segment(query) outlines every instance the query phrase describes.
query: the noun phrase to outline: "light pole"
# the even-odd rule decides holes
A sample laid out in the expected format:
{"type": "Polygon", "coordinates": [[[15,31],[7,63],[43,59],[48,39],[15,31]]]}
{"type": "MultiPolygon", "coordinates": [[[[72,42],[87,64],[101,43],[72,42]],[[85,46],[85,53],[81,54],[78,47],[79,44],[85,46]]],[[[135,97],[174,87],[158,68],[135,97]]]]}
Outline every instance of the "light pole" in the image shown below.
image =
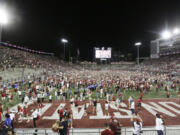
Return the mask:
{"type": "Polygon", "coordinates": [[[8,20],[7,14],[5,10],[4,9],[0,9],[0,43],[2,40],[2,28],[4,24],[7,24],[8,20]]]}
{"type": "Polygon", "coordinates": [[[61,41],[64,45],[64,61],[65,59],[65,44],[68,43],[68,40],[64,38],[62,38],[61,41]]]}
{"type": "Polygon", "coordinates": [[[135,42],[135,46],[137,46],[137,58],[138,68],[139,66],[139,47],[143,44],[141,42],[137,42],[136,44],[135,42]]]}
{"type": "MultiPolygon", "coordinates": [[[[0,45],[2,41],[2,33],[3,25],[6,24],[7,24],[8,20],[7,14],[5,10],[1,8],[0,11],[0,45]]],[[[6,76],[6,72],[4,69],[3,73],[4,71],[4,78],[6,76]]]]}

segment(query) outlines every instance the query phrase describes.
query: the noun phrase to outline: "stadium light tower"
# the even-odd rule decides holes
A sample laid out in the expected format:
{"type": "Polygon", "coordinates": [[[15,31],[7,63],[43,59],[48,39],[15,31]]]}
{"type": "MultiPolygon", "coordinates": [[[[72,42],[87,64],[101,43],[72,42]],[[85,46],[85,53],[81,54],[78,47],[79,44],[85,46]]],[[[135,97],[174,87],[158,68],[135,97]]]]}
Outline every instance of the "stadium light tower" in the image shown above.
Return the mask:
{"type": "Polygon", "coordinates": [[[4,9],[0,9],[0,43],[1,41],[2,35],[2,31],[3,25],[7,24],[8,23],[8,19],[6,11],[4,9]]]}
{"type": "Polygon", "coordinates": [[[62,38],[61,41],[64,45],[64,61],[65,59],[65,44],[68,43],[68,40],[64,38],[62,38]]]}
{"type": "Polygon", "coordinates": [[[139,47],[143,44],[141,42],[137,42],[136,41],[135,46],[137,46],[137,58],[138,68],[139,66],[139,47]]]}

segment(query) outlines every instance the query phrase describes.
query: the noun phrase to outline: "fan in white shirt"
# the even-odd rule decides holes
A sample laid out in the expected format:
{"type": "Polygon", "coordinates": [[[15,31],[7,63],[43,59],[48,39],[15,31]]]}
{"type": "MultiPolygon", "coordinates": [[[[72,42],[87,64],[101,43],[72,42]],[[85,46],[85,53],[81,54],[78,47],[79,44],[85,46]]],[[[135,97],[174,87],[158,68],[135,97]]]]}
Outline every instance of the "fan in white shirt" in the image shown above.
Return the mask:
{"type": "Polygon", "coordinates": [[[35,109],[33,113],[32,112],[32,117],[35,118],[37,118],[39,114],[39,112],[35,109]]]}
{"type": "Polygon", "coordinates": [[[19,98],[21,98],[22,92],[19,90],[18,92],[19,98]]]}
{"type": "Polygon", "coordinates": [[[135,111],[135,104],[133,100],[130,102],[130,109],[132,114],[134,115],[135,111]]]}
{"type": "Polygon", "coordinates": [[[161,118],[156,118],[156,130],[164,130],[164,127],[163,122],[161,118]]]}
{"type": "Polygon", "coordinates": [[[38,85],[36,85],[36,89],[37,91],[40,90],[40,86],[38,85]]]}
{"type": "Polygon", "coordinates": [[[108,111],[109,105],[107,101],[106,100],[105,107],[105,115],[107,116],[108,115],[108,111]]]}
{"type": "Polygon", "coordinates": [[[155,129],[157,130],[157,133],[163,135],[164,133],[163,134],[164,130],[164,122],[160,114],[156,114],[156,125],[155,129]]]}
{"type": "Polygon", "coordinates": [[[142,133],[142,124],[143,122],[140,116],[138,114],[137,116],[134,120],[132,117],[131,123],[132,121],[133,129],[132,127],[133,135],[141,135],[142,133]]]}
{"type": "Polygon", "coordinates": [[[10,115],[10,119],[13,120],[14,120],[15,116],[14,112],[15,114],[15,111],[11,111],[9,115],[10,115]]]}
{"type": "Polygon", "coordinates": [[[142,127],[142,122],[138,121],[134,121],[136,122],[133,122],[133,126],[134,126],[132,130],[134,135],[141,135],[142,127]]]}
{"type": "Polygon", "coordinates": [[[24,99],[24,103],[27,104],[29,100],[29,97],[26,95],[24,99]]]}

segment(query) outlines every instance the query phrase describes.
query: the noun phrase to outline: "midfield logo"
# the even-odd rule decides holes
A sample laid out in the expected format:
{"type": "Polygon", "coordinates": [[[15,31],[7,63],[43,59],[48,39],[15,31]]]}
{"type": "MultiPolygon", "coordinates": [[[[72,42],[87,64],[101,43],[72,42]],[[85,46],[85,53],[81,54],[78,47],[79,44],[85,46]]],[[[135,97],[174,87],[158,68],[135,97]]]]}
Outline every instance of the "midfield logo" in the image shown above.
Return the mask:
{"type": "MultiPolygon", "coordinates": [[[[180,105],[174,102],[158,102],[158,105],[157,102],[149,102],[147,103],[142,103],[142,107],[150,113],[155,116],[157,112],[164,114],[167,116],[172,117],[178,117],[176,116],[180,115],[180,105]]],[[[112,109],[113,111],[114,118],[121,119],[131,118],[132,117],[131,112],[128,108],[127,110],[128,106],[124,103],[121,103],[120,106],[122,107],[118,108],[117,108],[114,102],[110,102],[109,105],[109,109],[112,109]]],[[[92,114],[88,115],[88,118],[91,119],[109,119],[112,117],[109,115],[105,115],[105,110],[102,109],[105,108],[101,103],[97,103],[96,112],[96,114],[94,115],[92,114]]],[[[85,113],[84,106],[85,105],[82,105],[77,107],[71,106],[72,113],[73,115],[73,119],[81,119],[83,118],[85,113]]],[[[43,116],[42,119],[46,119],[53,120],[59,119],[58,113],[57,112],[60,107],[64,108],[66,105],[66,103],[60,103],[55,112],[50,116],[43,116]]],[[[46,105],[42,108],[41,113],[41,117],[47,110],[48,112],[49,108],[54,104],[46,103],[48,104],[43,104],[46,105]]],[[[89,107],[89,104],[86,104],[87,108],[89,107]]]]}

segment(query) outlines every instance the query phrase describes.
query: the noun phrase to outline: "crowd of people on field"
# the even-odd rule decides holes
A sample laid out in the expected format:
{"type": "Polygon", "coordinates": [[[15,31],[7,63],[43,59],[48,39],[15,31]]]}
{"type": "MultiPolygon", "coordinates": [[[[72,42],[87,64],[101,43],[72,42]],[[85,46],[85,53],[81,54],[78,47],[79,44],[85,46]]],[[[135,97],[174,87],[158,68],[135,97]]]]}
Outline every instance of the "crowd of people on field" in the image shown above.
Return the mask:
{"type": "MultiPolygon", "coordinates": [[[[158,91],[163,90],[167,98],[171,97],[170,91],[175,91],[179,96],[179,102],[180,100],[180,80],[178,77],[174,77],[170,74],[166,73],[157,73],[149,72],[149,69],[158,69],[154,71],[158,71],[161,69],[166,70],[179,71],[178,67],[174,66],[179,64],[179,57],[164,59],[157,61],[142,64],[141,67],[145,70],[129,71],[108,69],[106,70],[89,70],[78,68],[78,70],[65,66],[60,65],[60,62],[53,57],[47,56],[43,56],[1,46],[0,47],[0,54],[1,70],[9,69],[13,69],[17,67],[34,68],[45,68],[46,70],[42,75],[36,76],[29,74],[25,80],[18,80],[14,82],[1,82],[0,91],[1,102],[0,107],[0,121],[4,121],[3,126],[6,130],[6,128],[14,129],[14,123],[21,123],[24,119],[28,123],[32,116],[33,122],[33,127],[36,128],[38,119],[41,115],[41,111],[44,105],[43,104],[46,98],[50,102],[58,100],[68,100],[72,106],[78,107],[80,102],[89,101],[89,104],[93,106],[93,113],[96,113],[97,102],[102,99],[106,99],[105,108],[105,112],[108,116],[109,101],[114,101],[116,106],[120,108],[120,103],[123,102],[123,98],[126,91],[138,91],[139,95],[138,99],[129,98],[129,108],[132,113],[132,124],[134,128],[134,134],[136,134],[136,127],[141,127],[142,120],[139,118],[137,113],[141,110],[141,103],[143,98],[143,94],[150,92],[154,87],[158,94],[158,91]],[[5,105],[6,101],[10,103],[15,102],[15,98],[22,102],[13,110],[9,110],[5,105]],[[28,107],[29,103],[35,104],[37,108],[34,108],[32,113],[28,113],[28,107]],[[135,104],[134,100],[137,100],[138,104],[138,111],[135,110],[135,104]],[[47,71],[52,71],[50,75],[47,71]],[[65,71],[63,73],[59,70],[65,71]]],[[[54,131],[64,135],[68,134],[68,128],[72,128],[73,126],[72,110],[59,108],[58,112],[59,119],[53,126],[54,131]]],[[[106,129],[113,131],[110,133],[115,133],[110,123],[106,123],[106,129]]],[[[112,122],[116,122],[117,127],[120,127],[120,123],[113,119],[112,122]]],[[[157,118],[161,118],[158,114],[157,118]]],[[[85,110],[87,109],[85,103],[85,110]]]]}
{"type": "MultiPolygon", "coordinates": [[[[161,89],[165,90],[167,97],[171,96],[167,93],[172,90],[180,93],[180,92],[176,91],[180,89],[180,83],[178,78],[174,78],[167,74],[158,74],[156,75],[145,72],[141,72],[137,71],[136,72],[128,71],[123,71],[119,70],[108,72],[110,71],[97,71],[81,70],[83,71],[75,70],[71,70],[64,73],[62,72],[58,72],[53,75],[49,75],[45,73],[42,75],[37,77],[29,75],[27,79],[22,82],[17,82],[13,84],[1,84],[1,94],[2,102],[0,112],[2,117],[5,116],[5,119],[11,119],[11,129],[15,121],[20,123],[24,120],[29,122],[31,116],[33,119],[33,127],[36,128],[37,127],[36,122],[39,118],[41,114],[41,110],[43,107],[44,100],[48,99],[50,103],[53,100],[68,100],[73,106],[78,107],[79,103],[88,100],[90,105],[94,106],[93,112],[95,113],[96,109],[97,103],[101,98],[106,100],[105,108],[108,114],[108,103],[111,101],[115,101],[116,106],[120,108],[119,104],[123,101],[124,92],[128,91],[139,91],[139,98],[137,99],[138,103],[138,111],[140,111],[141,103],[144,94],[145,94],[152,90],[153,87],[155,87],[157,92],[161,89]],[[8,101],[11,102],[14,100],[14,96],[18,97],[22,104],[18,106],[16,110],[10,112],[7,107],[5,111],[2,104],[8,101]],[[36,106],[33,111],[32,114],[28,114],[27,107],[30,102],[37,105],[36,106]],[[7,114],[11,114],[11,113],[15,115],[7,118],[7,114]],[[95,93],[93,97],[93,92],[95,93]]],[[[60,108],[57,113],[59,114],[59,132],[67,132],[68,127],[73,127],[73,121],[72,114],[71,110],[60,108]]],[[[134,116],[136,112],[133,98],[129,97],[129,108],[134,116]]]]}

